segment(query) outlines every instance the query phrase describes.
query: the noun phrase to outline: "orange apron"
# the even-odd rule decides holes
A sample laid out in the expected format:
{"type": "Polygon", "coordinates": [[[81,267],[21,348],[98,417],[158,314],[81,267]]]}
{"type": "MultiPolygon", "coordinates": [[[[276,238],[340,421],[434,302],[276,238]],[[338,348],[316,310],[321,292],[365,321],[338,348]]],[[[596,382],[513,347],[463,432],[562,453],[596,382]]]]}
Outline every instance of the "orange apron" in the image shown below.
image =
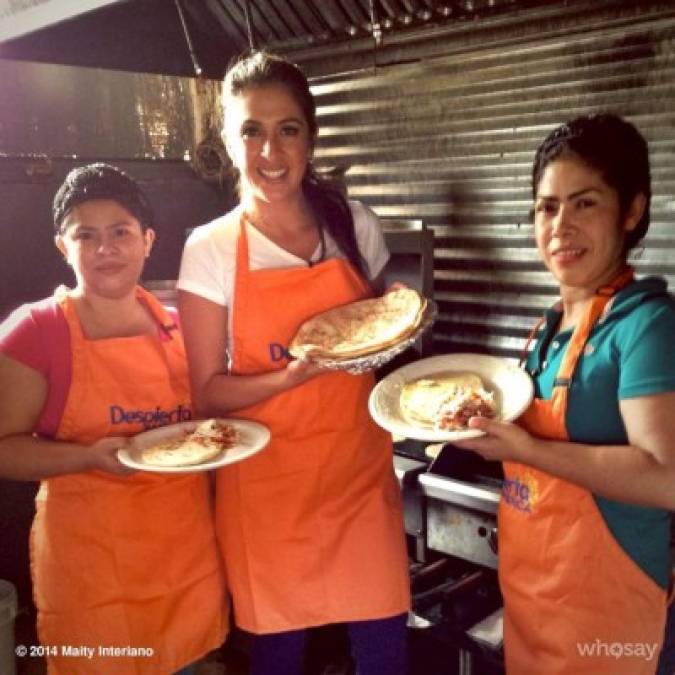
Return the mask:
{"type": "MultiPolygon", "coordinates": [[[[374,380],[372,374],[356,375],[331,371],[261,403],[236,412],[237,416],[262,422],[272,430],[272,442],[263,452],[241,463],[220,469],[217,478],[217,529],[233,599],[237,626],[256,634],[278,632],[336,622],[377,619],[401,614],[409,608],[409,583],[400,494],[393,470],[391,437],[374,424],[368,414],[367,402],[374,380]]],[[[266,372],[286,366],[285,349],[302,321],[324,310],[366,297],[371,291],[345,260],[331,259],[310,267],[250,271],[246,227],[232,220],[228,225],[239,227],[233,317],[233,373],[242,375],[266,372]]]]}
{"type": "MultiPolygon", "coordinates": [[[[612,536],[590,491],[525,465],[504,462],[504,492],[499,509],[499,576],[505,604],[504,635],[506,668],[509,675],[646,675],[655,671],[665,623],[666,592],[632,561],[612,536]],[[649,661],[646,644],[654,653],[649,661]]],[[[519,421],[531,434],[544,438],[568,441],[565,418],[571,380],[590,333],[615,292],[631,281],[633,276],[629,269],[595,295],[585,315],[575,328],[560,367],[550,401],[537,398],[519,421]]]]}
{"type": "MultiPolygon", "coordinates": [[[[206,474],[163,475],[140,472],[124,477],[93,471],[44,480],[36,501],[37,512],[31,535],[31,558],[40,640],[49,650],[49,675],[169,675],[222,644],[228,626],[223,576],[216,543],[206,474]],[[100,648],[121,648],[116,654],[102,652],[100,648]]],[[[183,343],[178,332],[170,332],[171,339],[162,342],[155,336],[86,340],[70,298],[61,302],[69,326],[72,349],[72,380],[57,439],[89,444],[105,436],[130,435],[144,430],[143,416],[150,426],[175,422],[190,416],[190,396],[183,343]]],[[[139,288],[137,293],[162,326],[174,323],[154,297],[139,288]]]]}

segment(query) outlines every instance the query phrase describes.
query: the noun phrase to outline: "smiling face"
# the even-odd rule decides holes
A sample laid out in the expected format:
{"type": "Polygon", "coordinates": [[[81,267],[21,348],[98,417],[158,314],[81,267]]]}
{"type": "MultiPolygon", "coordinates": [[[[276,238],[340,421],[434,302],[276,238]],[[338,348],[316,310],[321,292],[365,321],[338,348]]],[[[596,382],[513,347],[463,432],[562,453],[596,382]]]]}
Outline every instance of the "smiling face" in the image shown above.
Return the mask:
{"type": "Polygon", "coordinates": [[[229,96],[226,101],[226,114],[225,136],[228,152],[241,177],[242,198],[245,202],[250,201],[269,204],[299,197],[302,193],[301,187],[313,147],[314,141],[301,108],[288,89],[282,85],[249,86],[236,96],[229,96]]]}
{"type": "Polygon", "coordinates": [[[115,200],[97,199],[81,203],[72,209],[64,219],[60,231],[55,240],[57,246],[73,269],[80,292],[112,299],[121,297],[133,291],[140,277],[145,260],[151,249],[155,233],[150,229],[143,231],[139,221],[115,200]]]}
{"type": "Polygon", "coordinates": [[[627,232],[635,228],[645,207],[645,197],[638,193],[626,213],[622,215],[617,191],[606,183],[601,174],[575,155],[566,154],[548,164],[541,175],[535,199],[535,237],[541,258],[560,284],[563,292],[572,288],[591,293],[611,280],[625,265],[624,243],[627,232]]]}

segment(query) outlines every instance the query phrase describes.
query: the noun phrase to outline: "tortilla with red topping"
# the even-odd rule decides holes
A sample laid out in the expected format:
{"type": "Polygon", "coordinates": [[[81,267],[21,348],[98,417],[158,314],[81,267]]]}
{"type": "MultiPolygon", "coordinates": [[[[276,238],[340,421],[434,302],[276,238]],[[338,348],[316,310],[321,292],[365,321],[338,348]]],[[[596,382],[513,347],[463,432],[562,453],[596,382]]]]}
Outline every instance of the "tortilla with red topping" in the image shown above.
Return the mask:
{"type": "Polygon", "coordinates": [[[497,417],[497,406],[492,392],[486,390],[480,377],[471,373],[445,372],[427,376],[407,382],[402,388],[399,403],[401,413],[405,420],[413,425],[441,430],[463,430],[467,428],[468,421],[472,416],[497,417]]]}
{"type": "Polygon", "coordinates": [[[232,426],[213,419],[209,419],[199,423],[192,432],[183,432],[177,437],[153,445],[143,449],[140,453],[143,462],[152,466],[174,467],[196,465],[211,460],[222,452],[234,446],[238,439],[238,431],[232,426]]]}

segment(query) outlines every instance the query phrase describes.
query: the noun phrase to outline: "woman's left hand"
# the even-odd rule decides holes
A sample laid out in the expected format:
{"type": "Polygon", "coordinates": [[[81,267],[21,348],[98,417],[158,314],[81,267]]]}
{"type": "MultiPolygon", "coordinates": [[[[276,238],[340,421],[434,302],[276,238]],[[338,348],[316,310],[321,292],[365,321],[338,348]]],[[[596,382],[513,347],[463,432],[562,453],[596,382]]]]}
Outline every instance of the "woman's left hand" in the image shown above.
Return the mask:
{"type": "Polygon", "coordinates": [[[475,451],[487,460],[508,461],[524,461],[531,455],[535,440],[529,433],[514,423],[500,421],[483,417],[474,417],[469,420],[469,428],[482,430],[487,434],[484,436],[456,441],[452,443],[461,448],[475,451]]]}

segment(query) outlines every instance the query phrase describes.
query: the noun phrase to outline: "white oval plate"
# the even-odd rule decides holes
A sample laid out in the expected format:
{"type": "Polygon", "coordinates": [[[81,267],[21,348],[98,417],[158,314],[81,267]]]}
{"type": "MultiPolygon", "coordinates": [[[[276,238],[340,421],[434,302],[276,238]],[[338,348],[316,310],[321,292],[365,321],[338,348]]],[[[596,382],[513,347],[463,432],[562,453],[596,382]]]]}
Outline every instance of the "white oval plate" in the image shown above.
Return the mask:
{"type": "Polygon", "coordinates": [[[213,459],[199,464],[175,467],[167,467],[147,464],[141,460],[140,452],[151,445],[168,440],[194,430],[201,420],[193,420],[177,424],[160,427],[140,433],[133,437],[131,447],[118,449],[117,456],[120,462],[129,467],[139,470],[164,473],[190,473],[211,470],[241,461],[263,450],[270,440],[270,432],[267,427],[259,423],[242,419],[218,418],[220,423],[232,425],[237,429],[239,436],[239,443],[223,451],[213,459]]]}
{"type": "Polygon", "coordinates": [[[450,371],[475,373],[482,379],[486,390],[494,392],[500,419],[510,421],[517,419],[528,407],[534,395],[533,383],[529,375],[514,362],[504,358],[487,355],[467,353],[458,353],[431,357],[408,364],[389,374],[376,385],[369,398],[369,411],[376,423],[393,434],[419,440],[438,442],[458,440],[480,436],[485,432],[472,429],[456,431],[442,430],[410,424],[402,415],[399,404],[402,386],[412,380],[450,371]]]}

